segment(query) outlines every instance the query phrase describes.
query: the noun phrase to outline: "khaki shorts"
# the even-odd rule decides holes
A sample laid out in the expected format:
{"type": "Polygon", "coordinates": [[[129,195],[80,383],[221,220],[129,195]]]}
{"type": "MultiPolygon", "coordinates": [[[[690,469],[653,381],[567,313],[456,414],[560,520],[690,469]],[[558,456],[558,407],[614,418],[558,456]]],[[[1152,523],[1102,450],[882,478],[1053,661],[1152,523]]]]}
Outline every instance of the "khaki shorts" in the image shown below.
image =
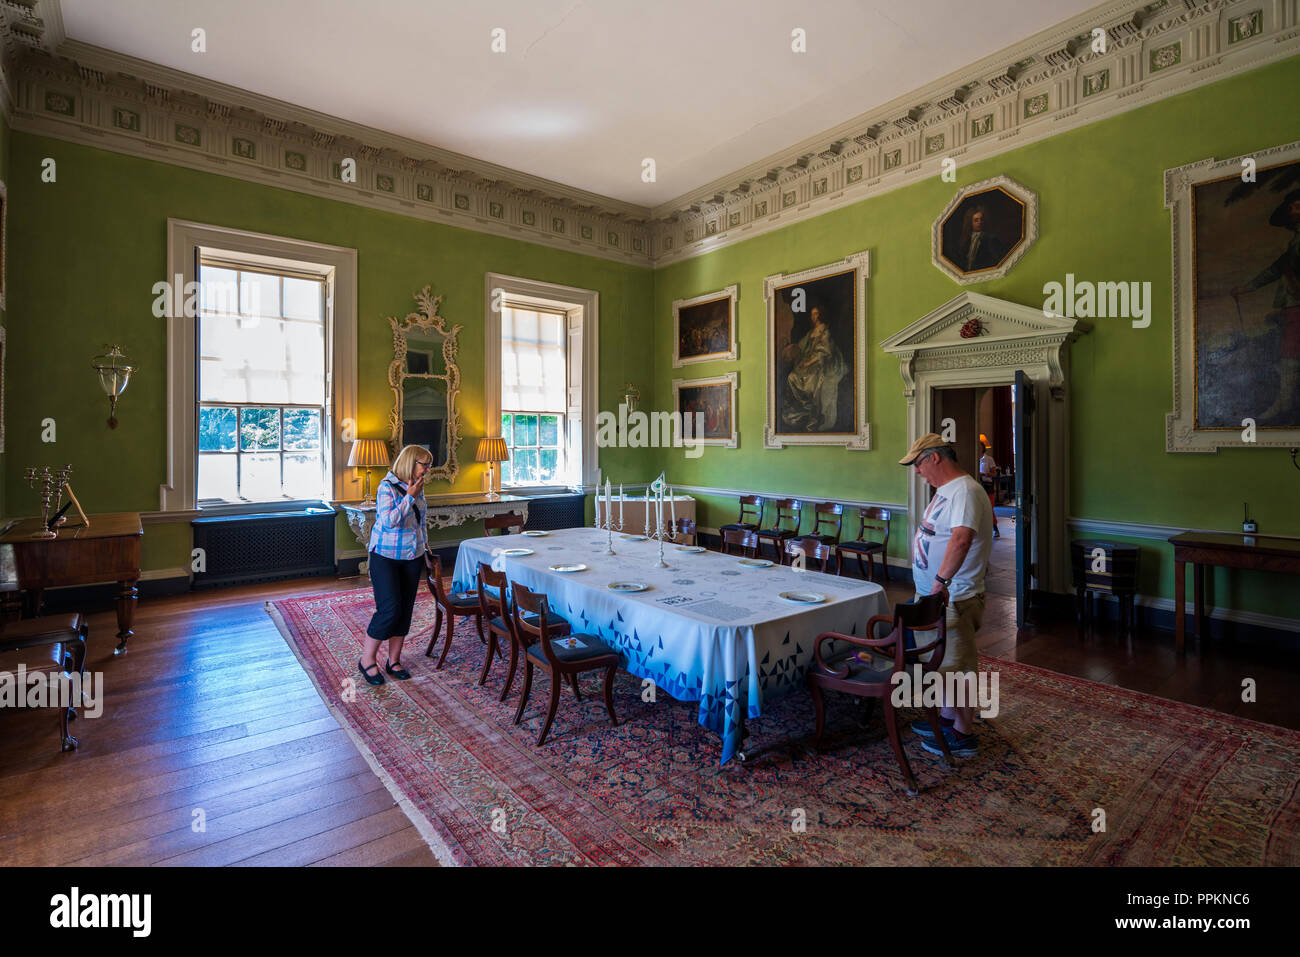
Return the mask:
{"type": "MultiPolygon", "coordinates": [[[[978,668],[978,649],[975,636],[982,622],[985,610],[985,597],[983,593],[949,603],[946,610],[946,644],[944,657],[939,667],[941,672],[976,672],[978,668]]],[[[919,645],[923,645],[937,637],[934,631],[915,631],[916,640],[919,645]]]]}

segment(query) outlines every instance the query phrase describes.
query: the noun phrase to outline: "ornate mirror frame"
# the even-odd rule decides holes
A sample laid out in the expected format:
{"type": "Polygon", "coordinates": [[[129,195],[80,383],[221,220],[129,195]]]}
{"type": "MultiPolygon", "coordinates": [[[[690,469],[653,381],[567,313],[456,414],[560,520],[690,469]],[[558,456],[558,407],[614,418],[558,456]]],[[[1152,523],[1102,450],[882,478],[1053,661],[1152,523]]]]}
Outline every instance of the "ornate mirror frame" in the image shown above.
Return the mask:
{"type": "Polygon", "coordinates": [[[389,366],[388,381],[394,395],[394,407],[389,417],[395,454],[403,447],[403,383],[406,378],[445,379],[447,389],[447,457],[445,463],[430,470],[429,476],[453,483],[459,471],[458,452],[460,437],[459,421],[460,413],[456,403],[460,380],[460,371],[456,363],[458,351],[458,334],[464,327],[458,324],[448,329],[444,317],[438,314],[443,296],[433,297],[429,284],[413,296],[419,307],[417,312],[408,313],[402,320],[388,316],[388,321],[393,330],[394,358],[389,366]],[[445,374],[411,374],[406,372],[407,336],[412,330],[423,334],[441,336],[445,374]]]}

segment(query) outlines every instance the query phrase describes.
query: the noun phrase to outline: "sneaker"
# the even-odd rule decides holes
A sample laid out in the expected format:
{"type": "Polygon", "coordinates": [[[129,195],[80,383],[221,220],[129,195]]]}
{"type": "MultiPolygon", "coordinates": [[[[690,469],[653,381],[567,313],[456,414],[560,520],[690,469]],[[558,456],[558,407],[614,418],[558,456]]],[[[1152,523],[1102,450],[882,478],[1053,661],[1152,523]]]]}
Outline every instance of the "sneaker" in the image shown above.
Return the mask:
{"type": "MultiPolygon", "coordinates": [[[[910,728],[917,736],[927,740],[932,740],[936,737],[928,721],[922,720],[918,720],[911,723],[910,728]]],[[[953,726],[953,720],[940,716],[940,721],[941,727],[949,728],[953,726]]]]}
{"type": "MultiPolygon", "coordinates": [[[[944,727],[944,736],[951,754],[955,757],[974,757],[977,752],[977,740],[974,734],[970,734],[959,737],[953,728],[944,727]]],[[[943,752],[936,739],[932,737],[921,739],[922,747],[929,753],[942,756],[943,752]]]]}

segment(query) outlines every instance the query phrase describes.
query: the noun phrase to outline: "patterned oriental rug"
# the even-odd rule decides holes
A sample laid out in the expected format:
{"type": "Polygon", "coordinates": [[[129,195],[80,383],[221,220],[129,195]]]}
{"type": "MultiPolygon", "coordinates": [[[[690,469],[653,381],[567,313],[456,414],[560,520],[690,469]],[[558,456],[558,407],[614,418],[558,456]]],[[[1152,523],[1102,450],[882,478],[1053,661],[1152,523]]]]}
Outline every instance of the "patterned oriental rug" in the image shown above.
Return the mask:
{"type": "Polygon", "coordinates": [[[374,607],[368,588],[268,603],[270,613],[332,711],[445,865],[801,865],[806,864],[1171,865],[1300,864],[1300,733],[998,659],[983,662],[1000,673],[1001,714],[978,725],[980,753],[953,772],[904,730],[904,744],[923,793],[907,796],[879,715],[859,726],[857,708],[844,696],[828,695],[827,740],[818,756],[804,749],[815,725],[810,697],[799,691],[773,702],[749,727],[763,753],[746,764],[718,765],[720,741],[695,723],[695,706],[670,700],[643,701],[640,681],[620,672],[614,699],[621,726],[611,729],[600,696],[598,672],[583,677],[581,704],[566,687],[547,745],[533,745],[549,699],[549,678],[538,673],[522,724],[513,726],[522,670],[506,703],[498,702],[507,663],[497,662],[482,689],[476,683],[484,651],[471,620],[461,619],[443,671],[423,656],[434,608],[422,593],[403,660],[413,679],[370,688],[356,670],[360,639],[374,607]]]}

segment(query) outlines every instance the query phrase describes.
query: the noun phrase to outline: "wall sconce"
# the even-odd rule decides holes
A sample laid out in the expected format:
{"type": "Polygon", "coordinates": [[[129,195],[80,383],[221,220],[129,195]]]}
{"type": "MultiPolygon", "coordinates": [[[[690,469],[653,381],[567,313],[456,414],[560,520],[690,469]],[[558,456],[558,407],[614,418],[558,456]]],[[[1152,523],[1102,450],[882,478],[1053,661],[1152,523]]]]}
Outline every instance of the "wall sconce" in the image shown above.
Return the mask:
{"type": "Polygon", "coordinates": [[[359,439],[353,442],[349,456],[348,467],[365,469],[365,479],[363,505],[373,502],[371,491],[371,469],[378,467],[386,468],[390,465],[388,444],[384,440],[376,438],[359,439]]]}
{"type": "Polygon", "coordinates": [[[637,411],[640,394],[633,383],[628,382],[625,389],[624,400],[629,413],[637,411]]]}
{"type": "Polygon", "coordinates": [[[131,375],[136,369],[122,352],[118,345],[114,345],[105,353],[94,357],[91,362],[99,377],[100,384],[110,401],[110,415],[108,422],[109,428],[116,428],[115,406],[118,398],[126,388],[131,375]]]}
{"type": "Polygon", "coordinates": [[[487,479],[488,489],[486,494],[489,501],[497,501],[500,497],[496,491],[495,476],[495,463],[509,461],[508,448],[502,436],[480,438],[476,455],[476,461],[487,463],[488,467],[487,479]]]}

